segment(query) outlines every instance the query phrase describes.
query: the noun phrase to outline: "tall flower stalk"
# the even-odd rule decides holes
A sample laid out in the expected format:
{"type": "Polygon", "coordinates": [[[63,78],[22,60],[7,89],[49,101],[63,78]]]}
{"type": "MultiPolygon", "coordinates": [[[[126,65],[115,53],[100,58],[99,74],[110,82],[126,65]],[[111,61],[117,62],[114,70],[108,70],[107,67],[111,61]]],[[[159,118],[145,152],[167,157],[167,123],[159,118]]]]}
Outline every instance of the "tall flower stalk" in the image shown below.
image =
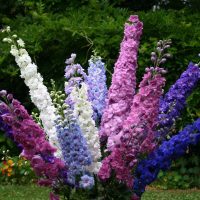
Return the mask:
{"type": "Polygon", "coordinates": [[[1,118],[3,119],[3,123],[11,128],[14,140],[16,142],[21,145],[23,150],[21,154],[28,160],[30,161],[31,165],[35,172],[38,177],[38,184],[46,186],[53,186],[55,182],[57,182],[62,172],[66,170],[64,164],[60,159],[55,157],[53,153],[57,150],[46,140],[44,131],[40,128],[38,124],[34,122],[32,118],[28,113],[24,107],[20,103],[20,102],[13,98],[11,94],[1,96],[0,105],[0,110],[1,118]]]}
{"type": "Polygon", "coordinates": [[[162,99],[160,105],[159,123],[157,135],[159,142],[160,142],[165,139],[168,134],[172,134],[175,123],[177,119],[181,115],[181,111],[185,108],[186,104],[187,97],[191,94],[193,90],[197,85],[197,84],[200,80],[200,68],[192,63],[190,63],[186,71],[184,71],[178,80],[171,86],[169,90],[162,99]]]}
{"type": "Polygon", "coordinates": [[[101,161],[100,163],[101,156],[99,139],[98,130],[93,119],[93,111],[91,102],[89,102],[88,95],[88,88],[86,84],[82,83],[80,88],[76,87],[73,90],[70,95],[71,98],[74,103],[74,108],[73,113],[74,111],[74,116],[77,117],[81,130],[86,140],[89,149],[92,156],[92,163],[88,168],[89,172],[97,174],[98,173],[101,166],[101,161]]]}
{"type": "Polygon", "coordinates": [[[112,83],[109,89],[108,93],[108,97],[106,101],[106,105],[101,121],[101,125],[99,133],[102,141],[103,141],[109,137],[113,137],[117,135],[122,129],[123,123],[126,118],[130,112],[131,107],[136,85],[137,56],[139,44],[140,37],[142,33],[143,24],[139,20],[137,16],[131,16],[126,24],[125,23],[124,36],[123,40],[121,44],[119,57],[115,65],[114,69],[114,73],[112,77],[112,83]]]}
{"type": "MultiPolygon", "coordinates": [[[[4,38],[4,41],[12,44],[11,47],[10,53],[15,57],[15,60],[20,69],[21,74],[21,78],[24,78],[24,83],[28,86],[31,99],[40,112],[40,118],[42,122],[44,129],[44,130],[48,137],[49,142],[55,147],[56,147],[57,151],[56,150],[55,154],[57,157],[61,157],[61,152],[60,147],[58,141],[55,125],[54,121],[55,121],[56,117],[55,113],[55,109],[52,103],[52,101],[48,92],[47,88],[43,83],[43,79],[40,73],[37,72],[37,68],[36,64],[32,62],[31,58],[25,48],[25,44],[23,40],[21,39],[16,39],[17,35],[14,35],[7,38],[4,38]]],[[[8,34],[10,34],[9,30],[7,30],[8,34]]]]}
{"type": "Polygon", "coordinates": [[[139,91],[134,97],[131,108],[131,112],[123,124],[123,128],[117,136],[112,138],[114,139],[111,142],[115,144],[115,149],[114,147],[110,155],[103,160],[102,168],[101,168],[99,173],[99,177],[104,180],[109,178],[111,174],[111,170],[114,170],[117,179],[126,183],[130,188],[132,185],[132,175],[131,171],[138,161],[139,156],[146,153],[150,152],[154,149],[155,145],[155,130],[158,114],[158,110],[160,98],[162,94],[162,89],[165,83],[165,78],[163,78],[161,74],[166,72],[161,68],[155,67],[157,68],[146,68],[147,73],[145,74],[142,81],[139,86],[139,91]]]}
{"type": "Polygon", "coordinates": [[[105,108],[105,100],[107,95],[106,76],[105,64],[102,61],[101,57],[100,57],[96,55],[92,55],[89,61],[88,75],[87,78],[87,82],[89,90],[88,89],[89,100],[91,101],[94,113],[93,116],[96,122],[99,123],[100,120],[102,116],[104,108],[105,108]]]}
{"type": "Polygon", "coordinates": [[[176,135],[172,137],[169,141],[165,141],[157,148],[143,160],[139,163],[137,167],[134,175],[134,179],[133,183],[134,183],[133,189],[136,194],[140,197],[145,190],[145,187],[154,181],[157,177],[160,170],[167,170],[170,168],[172,161],[177,159],[183,155],[184,155],[186,151],[190,145],[196,145],[200,140],[200,118],[199,118],[192,124],[187,126],[181,131],[176,135]]]}
{"type": "Polygon", "coordinates": [[[91,155],[88,149],[86,141],[77,122],[77,120],[74,116],[73,111],[70,106],[65,103],[64,102],[65,95],[60,91],[56,91],[54,82],[52,82],[53,87],[53,91],[51,91],[51,96],[53,100],[54,104],[56,108],[57,117],[56,122],[56,127],[58,135],[58,140],[60,144],[62,152],[62,156],[65,163],[68,167],[67,176],[67,183],[74,187],[81,188],[79,187],[85,188],[89,188],[93,187],[94,183],[94,179],[87,170],[87,167],[91,165],[92,161],[91,155]],[[86,178],[88,179],[87,183],[83,182],[86,178]],[[80,181],[79,179],[80,176],[80,181]]]}

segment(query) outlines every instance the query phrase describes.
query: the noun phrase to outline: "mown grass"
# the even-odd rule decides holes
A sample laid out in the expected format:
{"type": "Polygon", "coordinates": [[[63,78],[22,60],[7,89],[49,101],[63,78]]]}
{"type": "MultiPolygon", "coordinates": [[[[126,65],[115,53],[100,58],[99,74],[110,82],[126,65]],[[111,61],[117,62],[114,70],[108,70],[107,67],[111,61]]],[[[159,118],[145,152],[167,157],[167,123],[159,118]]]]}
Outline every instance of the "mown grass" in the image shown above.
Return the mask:
{"type": "Polygon", "coordinates": [[[25,186],[17,185],[8,185],[4,186],[0,186],[0,200],[48,200],[49,194],[49,190],[46,188],[36,187],[38,186],[32,185],[25,186]]]}
{"type": "MultiPolygon", "coordinates": [[[[13,186],[11,185],[7,185],[5,186],[0,186],[0,200],[48,200],[49,194],[49,190],[45,188],[41,188],[34,185],[24,186],[17,185],[13,186]]],[[[142,199],[143,200],[200,200],[200,190],[163,190],[148,190],[144,195],[142,199]]]]}
{"type": "Polygon", "coordinates": [[[142,200],[200,200],[200,190],[147,190],[144,194],[142,200]]]}

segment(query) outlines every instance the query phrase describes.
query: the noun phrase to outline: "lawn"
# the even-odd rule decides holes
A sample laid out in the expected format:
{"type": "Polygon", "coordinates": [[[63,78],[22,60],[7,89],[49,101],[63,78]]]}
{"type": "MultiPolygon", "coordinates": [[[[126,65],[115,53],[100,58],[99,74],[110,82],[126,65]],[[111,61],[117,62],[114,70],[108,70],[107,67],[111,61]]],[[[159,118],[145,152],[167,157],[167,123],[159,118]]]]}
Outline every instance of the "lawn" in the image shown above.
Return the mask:
{"type": "MultiPolygon", "coordinates": [[[[48,200],[48,189],[44,188],[40,188],[36,186],[31,185],[29,186],[0,186],[0,200],[48,200]]],[[[200,190],[164,190],[166,191],[158,190],[148,190],[144,195],[142,199],[143,200],[200,200],[200,190]]]]}

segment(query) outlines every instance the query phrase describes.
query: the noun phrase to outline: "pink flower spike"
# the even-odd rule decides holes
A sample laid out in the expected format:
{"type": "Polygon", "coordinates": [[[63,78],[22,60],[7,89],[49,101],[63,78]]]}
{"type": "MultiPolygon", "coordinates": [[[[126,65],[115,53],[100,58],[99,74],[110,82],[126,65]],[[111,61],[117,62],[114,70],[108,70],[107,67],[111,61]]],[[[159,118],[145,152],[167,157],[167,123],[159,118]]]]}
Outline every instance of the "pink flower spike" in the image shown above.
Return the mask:
{"type": "Polygon", "coordinates": [[[140,84],[138,93],[134,97],[132,101],[132,105],[128,117],[123,121],[121,130],[118,134],[110,136],[108,139],[108,145],[112,145],[112,151],[110,155],[103,160],[99,175],[101,179],[105,178],[109,178],[106,173],[108,169],[104,161],[109,158],[111,168],[115,173],[118,180],[126,183],[129,188],[132,188],[133,181],[132,172],[133,167],[135,167],[138,161],[139,156],[144,154],[149,153],[155,148],[155,128],[157,124],[159,109],[160,98],[162,94],[162,89],[165,83],[165,78],[161,76],[160,71],[155,74],[153,69],[153,71],[146,72],[141,83],[140,84]]]}
{"type": "MultiPolygon", "coordinates": [[[[108,93],[108,97],[106,102],[106,106],[101,120],[101,125],[99,133],[102,141],[106,141],[107,138],[114,137],[119,134],[122,129],[124,120],[125,120],[130,112],[130,110],[132,103],[133,97],[135,93],[136,81],[137,57],[139,45],[140,37],[142,33],[142,28],[143,24],[139,20],[137,16],[131,16],[130,19],[137,23],[131,24],[126,23],[124,29],[124,36],[123,40],[121,44],[119,56],[114,68],[114,72],[112,78],[112,83],[109,89],[108,93]]],[[[112,151],[113,147],[112,144],[113,143],[109,142],[108,150],[112,151]]]]}

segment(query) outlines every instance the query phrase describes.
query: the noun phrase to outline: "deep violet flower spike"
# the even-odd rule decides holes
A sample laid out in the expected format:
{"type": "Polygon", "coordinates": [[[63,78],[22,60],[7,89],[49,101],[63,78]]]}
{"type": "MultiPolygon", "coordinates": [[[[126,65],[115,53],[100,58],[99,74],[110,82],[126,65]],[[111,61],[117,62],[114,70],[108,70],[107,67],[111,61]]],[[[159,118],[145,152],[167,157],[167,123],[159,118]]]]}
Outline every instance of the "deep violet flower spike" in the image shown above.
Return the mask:
{"type": "Polygon", "coordinates": [[[87,78],[88,90],[89,88],[88,92],[89,100],[91,101],[93,109],[93,113],[95,121],[99,121],[103,113],[103,110],[105,106],[105,100],[107,95],[106,76],[105,64],[102,61],[101,57],[95,55],[91,57],[91,58],[89,61],[88,76],[87,78]]]}
{"type": "Polygon", "coordinates": [[[5,104],[0,101],[0,130],[4,132],[6,136],[12,139],[13,139],[13,133],[11,127],[12,126],[10,126],[6,123],[4,123],[2,116],[4,116],[8,113],[7,106],[3,105],[5,104]]]}
{"type": "Polygon", "coordinates": [[[181,131],[176,135],[172,137],[169,141],[165,141],[157,148],[150,154],[149,154],[147,158],[141,161],[138,165],[135,172],[135,176],[133,182],[134,186],[133,187],[135,193],[140,197],[145,190],[145,187],[154,181],[157,177],[160,170],[167,170],[170,168],[172,161],[177,159],[183,155],[184,155],[187,149],[190,145],[196,145],[200,140],[200,118],[199,118],[192,124],[187,126],[181,131]]]}
{"type": "Polygon", "coordinates": [[[165,139],[166,135],[170,132],[175,124],[176,119],[181,115],[181,111],[185,108],[186,104],[187,97],[191,94],[193,90],[197,85],[200,79],[200,68],[192,63],[190,63],[186,71],[184,71],[180,77],[175,83],[175,84],[171,86],[169,90],[165,95],[163,99],[161,99],[160,107],[159,112],[160,112],[159,117],[159,125],[157,135],[158,139],[161,140],[165,139]]]}
{"type": "Polygon", "coordinates": [[[138,49],[139,45],[140,37],[142,33],[143,25],[139,20],[137,16],[130,16],[128,23],[125,24],[124,33],[124,37],[120,47],[120,51],[119,56],[114,68],[114,73],[112,77],[112,82],[108,92],[108,97],[106,101],[106,105],[101,121],[101,125],[99,133],[102,141],[105,141],[110,135],[114,136],[118,134],[122,128],[123,122],[129,114],[134,94],[135,94],[136,80],[137,58],[138,49]]]}

